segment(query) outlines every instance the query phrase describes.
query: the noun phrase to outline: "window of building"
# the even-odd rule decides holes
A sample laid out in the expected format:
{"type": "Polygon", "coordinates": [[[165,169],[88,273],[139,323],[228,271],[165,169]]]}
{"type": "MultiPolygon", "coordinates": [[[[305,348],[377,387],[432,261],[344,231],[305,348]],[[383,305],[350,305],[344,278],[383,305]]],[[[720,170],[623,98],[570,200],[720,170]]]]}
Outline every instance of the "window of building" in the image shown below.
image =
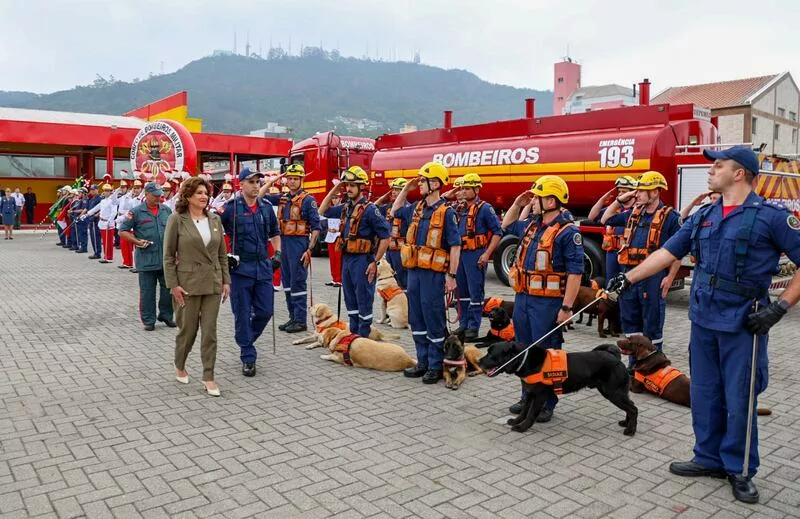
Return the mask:
{"type": "Polygon", "coordinates": [[[751,121],[752,133],[754,136],[757,132],[757,119],[756,117],[752,117],[751,121]]]}
{"type": "Polygon", "coordinates": [[[774,123],[774,138],[775,140],[779,140],[779,135],[780,125],[776,123],[775,125],[774,123]]]}
{"type": "Polygon", "coordinates": [[[562,83],[564,82],[564,78],[563,77],[559,77],[558,79],[557,77],[557,83],[561,84],[562,83]]]}
{"type": "Polygon", "coordinates": [[[783,108],[778,108],[778,115],[781,117],[785,117],[786,113],[786,110],[783,108]]]}
{"type": "Polygon", "coordinates": [[[792,111],[790,111],[789,114],[789,119],[793,121],[796,121],[797,119],[797,113],[792,111]]]}
{"type": "Polygon", "coordinates": [[[797,144],[798,140],[798,129],[794,128],[796,129],[792,129],[792,144],[797,144]]]}
{"type": "Polygon", "coordinates": [[[66,157],[42,156],[6,155],[0,155],[0,177],[45,177],[58,178],[66,176],[66,157]]]}
{"type": "Polygon", "coordinates": [[[563,101],[564,97],[563,99],[563,96],[559,96],[557,99],[559,100],[557,101],[563,101]]]}
{"type": "MultiPolygon", "coordinates": [[[[130,171],[130,161],[127,159],[114,159],[113,164],[113,177],[116,181],[122,179],[121,171],[124,170],[130,171]]],[[[107,170],[107,162],[105,158],[95,158],[95,178],[102,179],[107,170]]],[[[127,178],[131,178],[129,174],[127,178]]]]}

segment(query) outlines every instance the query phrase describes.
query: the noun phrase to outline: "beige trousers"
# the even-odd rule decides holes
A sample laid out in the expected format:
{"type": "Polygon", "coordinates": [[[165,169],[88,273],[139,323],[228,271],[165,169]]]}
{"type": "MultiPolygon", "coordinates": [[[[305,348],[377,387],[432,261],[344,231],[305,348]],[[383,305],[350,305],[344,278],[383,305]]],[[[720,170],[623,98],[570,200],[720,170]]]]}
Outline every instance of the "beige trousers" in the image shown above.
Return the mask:
{"type": "Polygon", "coordinates": [[[217,324],[218,314],[221,302],[221,294],[209,294],[211,295],[184,296],[185,305],[180,307],[173,296],[173,304],[178,332],[176,337],[175,356],[175,367],[180,370],[184,370],[187,358],[196,339],[198,328],[202,329],[201,340],[201,357],[203,368],[203,381],[214,381],[214,368],[216,359],[217,343],[217,324]]]}

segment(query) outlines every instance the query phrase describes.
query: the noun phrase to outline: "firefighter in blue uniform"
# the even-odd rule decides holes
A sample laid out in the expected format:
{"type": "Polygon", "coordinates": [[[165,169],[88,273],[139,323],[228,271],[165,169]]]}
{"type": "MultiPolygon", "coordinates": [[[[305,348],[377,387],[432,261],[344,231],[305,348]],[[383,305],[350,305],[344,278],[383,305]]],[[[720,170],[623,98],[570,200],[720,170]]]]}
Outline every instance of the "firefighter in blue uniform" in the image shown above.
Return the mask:
{"type": "MultiPolygon", "coordinates": [[[[100,259],[102,250],[99,226],[99,213],[87,220],[88,224],[88,232],[93,251],[93,255],[88,258],[90,259],[100,259]]],[[[87,201],[87,212],[98,205],[102,201],[102,197],[98,195],[98,185],[92,185],[89,194],[90,195],[87,201]]]]}
{"type": "MultiPolygon", "coordinates": [[[[531,206],[540,211],[540,216],[531,215],[527,227],[522,221],[509,225],[509,230],[521,238],[516,258],[509,272],[509,281],[512,289],[516,292],[513,321],[517,341],[530,345],[540,339],[559,324],[572,318],[572,307],[580,287],[584,266],[582,237],[569,212],[563,206],[569,201],[569,192],[567,184],[562,178],[554,175],[546,175],[539,178],[530,189],[517,198],[506,216],[507,220],[514,221],[523,207],[529,204],[534,196],[538,198],[538,203],[531,206]]],[[[558,399],[554,394],[547,402],[537,418],[538,423],[551,421],[558,399]]],[[[560,329],[538,345],[543,348],[562,349],[563,337],[560,329]]],[[[525,401],[521,400],[508,410],[513,413],[520,413],[525,401]]]]}
{"type": "Polygon", "coordinates": [[[459,264],[457,282],[460,310],[460,327],[452,333],[465,332],[465,339],[476,339],[481,324],[486,268],[498,243],[503,235],[500,222],[492,206],[478,197],[483,182],[477,173],[467,173],[462,180],[462,189],[463,203],[459,208],[457,218],[461,240],[461,255],[459,264]]]}
{"type": "Polygon", "coordinates": [[[360,166],[353,166],[342,174],[341,182],[328,193],[320,206],[319,211],[326,218],[340,219],[340,236],[337,242],[342,251],[342,283],[349,322],[350,331],[364,337],[369,336],[373,318],[373,306],[378,261],[382,259],[389,245],[389,225],[376,206],[369,202],[365,189],[369,182],[368,174],[360,166]],[[347,201],[331,208],[330,202],[334,195],[343,190],[347,201]]]}
{"type": "Polygon", "coordinates": [[[406,221],[401,218],[391,215],[390,210],[398,195],[407,182],[406,178],[396,178],[390,182],[389,186],[391,189],[385,194],[380,197],[375,203],[383,217],[387,219],[390,227],[390,233],[389,246],[385,256],[395,273],[395,277],[400,287],[405,291],[407,286],[407,272],[403,267],[400,258],[400,248],[404,243],[408,225],[406,221]],[[383,204],[384,200],[389,201],[383,204]]]}
{"type": "Polygon", "coordinates": [[[239,173],[240,192],[227,201],[221,216],[223,226],[231,244],[229,263],[231,274],[230,300],[234,316],[235,340],[240,349],[243,375],[247,377],[256,376],[257,351],[254,343],[260,336],[274,313],[273,268],[280,268],[282,261],[278,225],[271,203],[258,197],[260,173],[245,168],[239,173]],[[267,242],[273,245],[275,252],[272,259],[267,257],[267,242]]]}
{"type": "MultiPolygon", "coordinates": [[[[615,227],[623,226],[624,230],[616,258],[622,272],[628,272],[661,246],[680,228],[680,220],[678,212],[663,203],[660,198],[661,190],[667,190],[667,181],[660,172],[648,171],[637,181],[637,190],[620,195],[608,207],[600,221],[605,225],[615,227]],[[618,213],[619,207],[635,197],[634,208],[618,213]]],[[[656,273],[647,280],[622,296],[619,301],[622,329],[625,336],[642,335],[649,337],[658,350],[662,350],[666,302],[667,293],[681,264],[677,261],[664,270],[656,273]]],[[[633,364],[633,356],[629,362],[633,364]]]]}
{"type": "Polygon", "coordinates": [[[86,195],[88,191],[84,186],[79,189],[79,198],[73,202],[70,208],[70,212],[73,224],[73,232],[75,235],[75,253],[88,253],[88,245],[87,241],[88,237],[88,222],[80,220],[80,216],[88,210],[88,202],[86,195]]]}
{"type": "Polygon", "coordinates": [[[435,162],[428,162],[419,169],[418,177],[407,182],[390,209],[393,215],[409,222],[405,243],[401,248],[401,262],[408,271],[408,284],[409,322],[416,349],[418,366],[404,370],[404,376],[412,378],[422,377],[423,384],[436,384],[442,377],[443,348],[446,330],[445,295],[455,290],[461,244],[455,212],[441,196],[441,189],[450,181],[447,167],[435,162]],[[422,200],[404,207],[409,192],[418,187],[422,200]]]}
{"type": "Polygon", "coordinates": [[[722,193],[722,198],[693,214],[674,237],[638,267],[614,279],[608,290],[624,293],[634,284],[650,276],[691,252],[696,263],[690,298],[689,317],[692,323],[689,350],[691,377],[691,409],[695,440],[693,461],[671,463],[670,472],[682,476],[728,477],[735,498],[746,503],[756,503],[760,497],[752,479],[759,466],[757,424],[753,411],[748,474],[743,474],[753,348],[757,338],[755,396],[767,388],[768,378],[767,333],[800,298],[800,274],[796,274],[779,299],[770,303],[768,290],[783,252],[795,263],[800,263],[800,220],[779,204],[764,200],[753,191],[753,181],[759,170],[759,162],[755,153],[746,146],[737,146],[721,151],[704,151],[705,157],[714,162],[708,173],[708,188],[722,193]]]}
{"type": "Polygon", "coordinates": [[[284,174],[289,192],[281,194],[265,195],[266,199],[278,208],[278,219],[280,227],[282,254],[281,282],[284,290],[290,319],[279,326],[280,330],[290,333],[295,333],[307,330],[307,279],[312,250],[319,236],[320,222],[317,204],[313,197],[301,187],[306,172],[301,164],[290,164],[284,174]]]}
{"type": "MultiPolygon", "coordinates": [[[[605,264],[605,278],[607,282],[614,277],[621,271],[617,260],[618,251],[621,245],[621,241],[623,237],[625,226],[613,226],[609,225],[605,228],[602,245],[602,250],[606,251],[605,264]]],[[[604,208],[609,204],[608,202],[617,197],[626,193],[636,190],[637,180],[630,176],[621,176],[615,182],[615,187],[601,197],[591,209],[587,219],[594,222],[598,220],[604,208]]],[[[623,211],[631,209],[635,202],[635,198],[631,198],[623,204],[618,204],[618,210],[623,211]]]]}

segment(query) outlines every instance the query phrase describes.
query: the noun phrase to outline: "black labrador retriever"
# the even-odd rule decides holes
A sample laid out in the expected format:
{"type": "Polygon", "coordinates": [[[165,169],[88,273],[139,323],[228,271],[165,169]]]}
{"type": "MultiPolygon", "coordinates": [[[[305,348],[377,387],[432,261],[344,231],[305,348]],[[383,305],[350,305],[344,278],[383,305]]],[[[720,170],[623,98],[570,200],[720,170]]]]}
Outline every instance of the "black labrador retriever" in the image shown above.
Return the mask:
{"type": "MultiPolygon", "coordinates": [[[[633,436],[637,430],[638,410],[629,396],[630,375],[621,360],[621,350],[614,344],[603,344],[587,352],[566,353],[567,373],[562,386],[564,394],[575,392],[583,388],[597,388],[601,395],[626,413],[626,418],[618,422],[624,429],[624,435],[633,436]]],[[[534,423],[548,398],[554,394],[554,386],[543,382],[531,384],[525,382],[525,378],[541,372],[547,355],[547,350],[537,347],[533,347],[501,369],[504,373],[518,375],[523,381],[525,406],[519,416],[509,419],[507,423],[517,432],[524,432],[534,423]]],[[[524,344],[513,342],[499,342],[490,346],[487,354],[480,359],[479,365],[490,377],[496,374],[498,369],[526,348],[524,344]]]]}
{"type": "Polygon", "coordinates": [[[490,329],[485,336],[468,341],[471,343],[477,343],[475,347],[482,348],[487,347],[495,343],[514,339],[514,334],[512,320],[505,308],[498,306],[490,311],[488,315],[490,323],[490,329]]]}

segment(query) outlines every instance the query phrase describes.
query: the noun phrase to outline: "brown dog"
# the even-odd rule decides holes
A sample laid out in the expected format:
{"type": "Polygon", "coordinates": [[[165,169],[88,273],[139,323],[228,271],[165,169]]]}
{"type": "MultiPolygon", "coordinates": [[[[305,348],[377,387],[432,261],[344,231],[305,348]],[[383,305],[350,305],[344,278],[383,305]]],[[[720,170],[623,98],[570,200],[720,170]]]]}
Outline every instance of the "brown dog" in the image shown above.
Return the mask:
{"type": "Polygon", "coordinates": [[[409,356],[401,346],[383,342],[379,342],[371,339],[355,336],[348,331],[335,328],[330,328],[322,332],[322,345],[330,350],[330,355],[320,355],[321,359],[349,365],[383,371],[393,372],[400,371],[417,365],[417,361],[409,356]]]}
{"type": "MultiPolygon", "coordinates": [[[[577,323],[581,323],[584,315],[589,315],[587,326],[591,326],[594,316],[598,321],[597,326],[599,338],[607,338],[607,332],[614,336],[619,336],[619,308],[618,303],[606,298],[595,302],[585,311],[578,318],[577,323]],[[606,321],[608,321],[608,329],[605,328],[606,321]]],[[[598,288],[581,286],[575,300],[573,307],[573,312],[580,310],[597,298],[598,288]]]]}
{"type": "MultiPolygon", "coordinates": [[[[648,337],[637,335],[629,338],[618,340],[617,344],[624,355],[632,355],[636,360],[634,366],[634,376],[631,380],[631,391],[635,393],[641,393],[646,390],[657,395],[666,400],[683,406],[690,407],[690,378],[675,368],[671,367],[671,362],[662,351],[658,351],[648,337]]],[[[759,408],[756,413],[761,416],[771,415],[771,410],[764,408],[759,408]]]]}
{"type": "Polygon", "coordinates": [[[457,390],[463,382],[467,376],[474,376],[484,373],[477,362],[483,354],[476,346],[465,346],[464,341],[464,332],[460,332],[462,333],[449,335],[445,340],[444,344],[443,377],[445,381],[445,387],[449,389],[457,390]]]}

